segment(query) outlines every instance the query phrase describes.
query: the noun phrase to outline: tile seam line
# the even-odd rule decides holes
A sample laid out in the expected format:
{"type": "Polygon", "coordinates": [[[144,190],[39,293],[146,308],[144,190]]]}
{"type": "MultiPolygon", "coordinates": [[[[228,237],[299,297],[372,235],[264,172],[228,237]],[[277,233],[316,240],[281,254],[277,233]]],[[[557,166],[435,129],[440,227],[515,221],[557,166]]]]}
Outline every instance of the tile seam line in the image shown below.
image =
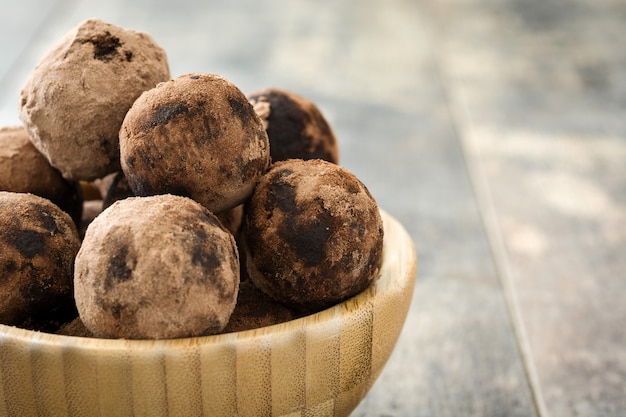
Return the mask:
{"type": "Polygon", "coordinates": [[[438,54],[432,53],[435,70],[441,86],[452,124],[454,132],[460,147],[481,218],[482,225],[489,243],[489,247],[500,285],[503,291],[509,317],[517,343],[533,406],[537,417],[549,417],[542,392],[538,374],[521,313],[517,294],[512,281],[512,272],[494,204],[490,187],[485,174],[480,164],[480,152],[471,143],[472,118],[465,102],[462,91],[459,95],[460,104],[453,103],[450,83],[442,70],[442,66],[438,54]],[[462,120],[466,122],[468,129],[463,128],[462,120]]]}

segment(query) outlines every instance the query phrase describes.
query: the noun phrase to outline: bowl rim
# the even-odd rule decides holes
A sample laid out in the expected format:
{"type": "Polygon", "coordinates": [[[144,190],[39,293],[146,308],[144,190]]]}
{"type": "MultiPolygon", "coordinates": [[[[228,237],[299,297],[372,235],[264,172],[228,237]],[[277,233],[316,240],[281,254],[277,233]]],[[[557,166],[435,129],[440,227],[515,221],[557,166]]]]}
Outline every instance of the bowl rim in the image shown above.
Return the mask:
{"type": "Polygon", "coordinates": [[[384,210],[380,209],[381,216],[385,230],[383,244],[383,254],[379,273],[375,281],[364,290],[354,296],[324,310],[278,324],[235,332],[193,337],[164,339],[117,339],[62,335],[58,334],[26,329],[0,323],[0,342],[4,339],[17,340],[30,344],[35,343],[40,346],[45,345],[56,347],[79,346],[82,350],[114,351],[131,349],[136,350],[142,350],[183,349],[195,346],[206,345],[236,344],[240,341],[251,339],[255,339],[289,333],[298,328],[320,325],[341,315],[343,311],[355,311],[376,297],[382,286],[381,294],[390,282],[382,283],[381,277],[387,263],[391,262],[389,250],[391,236],[388,237],[390,229],[399,229],[398,232],[404,235],[404,242],[411,245],[410,250],[412,254],[411,264],[406,277],[402,277],[406,282],[406,289],[412,292],[417,270],[417,258],[414,244],[407,232],[399,222],[384,210]]]}

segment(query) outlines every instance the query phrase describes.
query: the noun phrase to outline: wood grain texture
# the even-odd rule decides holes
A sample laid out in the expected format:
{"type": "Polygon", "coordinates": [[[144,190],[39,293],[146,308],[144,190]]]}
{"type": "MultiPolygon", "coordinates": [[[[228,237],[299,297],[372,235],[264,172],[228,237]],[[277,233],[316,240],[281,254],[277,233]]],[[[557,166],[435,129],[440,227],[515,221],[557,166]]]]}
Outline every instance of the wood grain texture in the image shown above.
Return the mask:
{"type": "Polygon", "coordinates": [[[0,416],[42,416],[54,411],[54,415],[81,416],[105,415],[196,416],[234,415],[243,416],[347,416],[362,400],[382,370],[394,347],[411,302],[417,267],[415,248],[407,232],[395,219],[384,213],[385,238],[380,278],[362,293],[326,311],[282,324],[243,332],[199,338],[153,341],[105,340],[51,335],[0,325],[0,393],[0,416]]]}
{"type": "Polygon", "coordinates": [[[442,41],[439,48],[443,71],[468,157],[480,173],[479,200],[489,218],[492,240],[501,265],[500,272],[515,310],[537,403],[543,416],[620,416],[626,414],[626,330],[625,278],[626,263],[626,124],[623,117],[623,97],[626,90],[626,57],[621,46],[626,40],[623,26],[626,7],[622,2],[601,2],[575,1],[566,5],[558,1],[524,2],[514,0],[501,2],[441,2],[442,41]]]}

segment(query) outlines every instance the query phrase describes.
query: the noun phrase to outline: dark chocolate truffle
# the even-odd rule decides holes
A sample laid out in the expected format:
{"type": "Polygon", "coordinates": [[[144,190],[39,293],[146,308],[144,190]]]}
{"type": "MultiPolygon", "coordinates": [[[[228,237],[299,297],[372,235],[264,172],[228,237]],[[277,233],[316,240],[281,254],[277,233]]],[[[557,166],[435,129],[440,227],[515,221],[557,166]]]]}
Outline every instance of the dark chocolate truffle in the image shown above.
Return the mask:
{"type": "Polygon", "coordinates": [[[288,160],[275,164],[259,183],[252,197],[246,204],[244,212],[243,233],[247,268],[250,278],[259,288],[276,300],[291,306],[314,311],[328,307],[359,293],[378,277],[381,262],[383,239],[383,225],[377,204],[367,189],[352,173],[337,165],[321,160],[288,160]]]}
{"type": "Polygon", "coordinates": [[[246,280],[240,284],[237,303],[228,323],[222,333],[228,333],[259,328],[281,323],[295,319],[298,315],[296,311],[276,301],[261,291],[253,284],[251,280],[246,280]]]}
{"type": "Polygon", "coordinates": [[[65,178],[73,180],[92,180],[120,170],[118,133],[126,112],[141,93],[170,78],[166,54],[148,34],[126,29],[93,19],[84,22],[73,29],[55,45],[37,65],[21,91],[20,118],[25,125],[34,144],[53,166],[60,170],[65,178]]]}
{"type": "Polygon", "coordinates": [[[140,339],[162,339],[195,336],[220,332],[226,325],[235,305],[239,282],[239,267],[238,254],[234,239],[214,215],[198,203],[188,198],[170,195],[160,195],[148,197],[132,197],[118,201],[102,212],[89,226],[75,262],[75,299],[81,319],[87,328],[97,337],[140,339]]]}
{"type": "Polygon", "coordinates": [[[77,182],[71,182],[64,179],[58,170],[52,167],[45,158],[34,146],[30,140],[25,127],[16,126],[0,128],[0,191],[7,191],[25,193],[31,193],[50,200],[71,216],[77,226],[80,225],[83,203],[82,189],[77,182]]]}
{"type": "Polygon", "coordinates": [[[0,196],[0,323],[49,332],[77,315],[73,297],[73,272],[74,260],[80,246],[80,242],[75,225],[69,216],[48,200],[31,194],[7,192],[1,191],[0,196]]]}
{"type": "Polygon", "coordinates": [[[127,114],[120,132],[121,165],[131,188],[136,195],[143,196],[168,193],[190,197],[202,204],[214,213],[219,213],[240,204],[250,196],[258,180],[269,167],[270,162],[268,138],[261,122],[243,93],[233,84],[220,76],[204,74],[188,74],[158,85],[140,96],[127,114]]]}
{"type": "Polygon", "coordinates": [[[248,98],[265,124],[270,143],[270,152],[273,162],[289,159],[322,159],[334,163],[338,163],[339,153],[337,141],[333,130],[316,105],[311,101],[290,91],[273,88],[269,88],[248,95],[248,98]]]}

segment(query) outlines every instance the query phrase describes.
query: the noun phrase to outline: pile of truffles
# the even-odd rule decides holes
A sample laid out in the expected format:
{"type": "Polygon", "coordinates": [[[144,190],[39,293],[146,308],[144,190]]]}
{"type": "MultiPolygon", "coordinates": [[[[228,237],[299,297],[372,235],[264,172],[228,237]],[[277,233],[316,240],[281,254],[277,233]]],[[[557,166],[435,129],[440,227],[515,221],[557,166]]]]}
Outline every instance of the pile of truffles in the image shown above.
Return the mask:
{"type": "Polygon", "coordinates": [[[378,206],[364,185],[339,163],[338,147],[334,132],[314,103],[290,91],[271,88],[245,95],[237,86],[218,74],[188,73],[171,79],[166,53],[149,35],[91,19],[80,24],[59,41],[38,64],[22,89],[19,105],[22,126],[0,128],[0,323],[29,329],[83,337],[142,339],[179,338],[240,331],[284,322],[328,308],[366,289],[378,276],[382,258],[383,228],[378,206]]]}

